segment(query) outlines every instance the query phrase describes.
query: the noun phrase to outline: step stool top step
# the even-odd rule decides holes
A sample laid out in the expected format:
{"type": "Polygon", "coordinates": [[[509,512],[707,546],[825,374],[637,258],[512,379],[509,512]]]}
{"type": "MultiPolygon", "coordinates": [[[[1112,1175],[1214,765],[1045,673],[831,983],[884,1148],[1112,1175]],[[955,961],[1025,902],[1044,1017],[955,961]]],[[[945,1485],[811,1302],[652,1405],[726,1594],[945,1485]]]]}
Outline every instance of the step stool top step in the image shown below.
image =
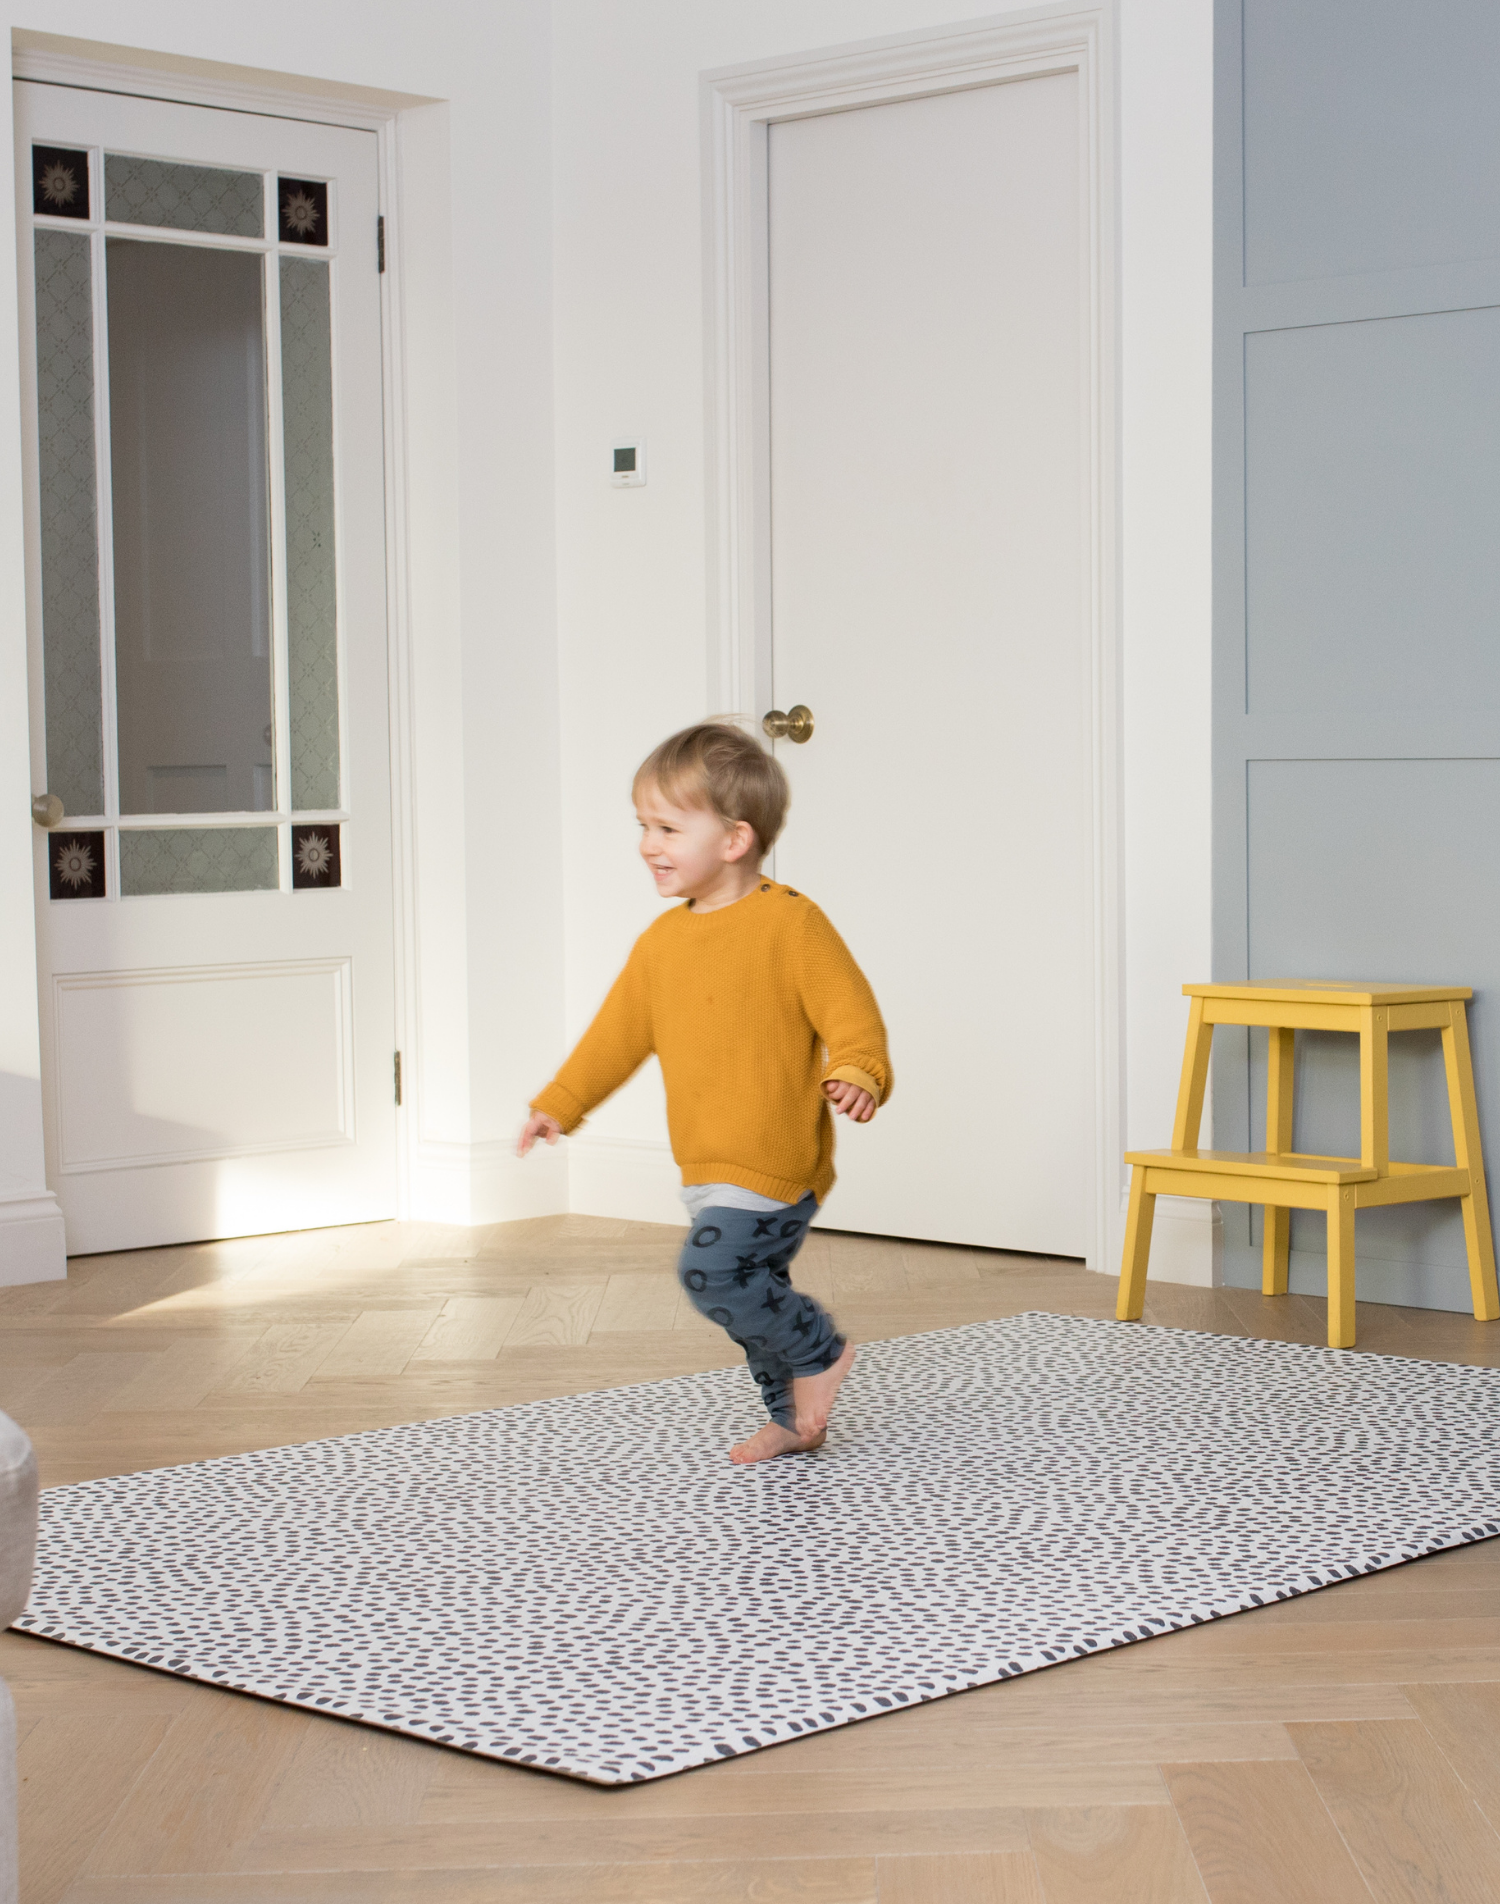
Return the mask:
{"type": "Polygon", "coordinates": [[[1126,1164],[1168,1168],[1184,1172],[1341,1184],[1373,1181],[1380,1173],[1373,1167],[1363,1166],[1359,1159],[1278,1153],[1238,1153],[1229,1150],[1128,1150],[1123,1154],[1126,1164]]]}
{"type": "Polygon", "coordinates": [[[1188,996],[1276,1003],[1315,1001],[1362,1005],[1383,1005],[1472,999],[1472,989],[1466,986],[1425,985],[1414,982],[1381,982],[1326,980],[1273,980],[1256,983],[1185,983],[1181,990],[1188,996]]]}

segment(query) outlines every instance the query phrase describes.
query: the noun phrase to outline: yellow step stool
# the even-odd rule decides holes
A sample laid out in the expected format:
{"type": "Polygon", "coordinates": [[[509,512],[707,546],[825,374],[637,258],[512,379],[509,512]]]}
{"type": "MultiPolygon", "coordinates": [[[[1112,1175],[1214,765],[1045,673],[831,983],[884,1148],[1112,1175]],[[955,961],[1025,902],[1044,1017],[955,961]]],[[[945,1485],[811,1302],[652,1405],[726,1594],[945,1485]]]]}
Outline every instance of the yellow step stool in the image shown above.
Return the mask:
{"type": "Polygon", "coordinates": [[[1461,1198],[1474,1316],[1485,1321],[1500,1317],[1500,1307],[1465,1009],[1471,988],[1331,981],[1318,983],[1184,985],[1192,1003],[1171,1149],[1125,1152],[1132,1176],[1117,1315],[1122,1321],[1141,1318],[1156,1195],[1160,1194],[1265,1205],[1262,1290],[1268,1296],[1287,1292],[1290,1212],[1293,1208],[1322,1209],[1327,1215],[1329,1345],[1350,1348],[1355,1342],[1354,1214],[1360,1208],[1452,1197],[1461,1198]],[[1346,1032],[1360,1038],[1361,1155],[1358,1159],[1319,1157],[1291,1152],[1295,1035],[1297,1029],[1346,1032]],[[1387,1042],[1391,1032],[1441,1030],[1455,1154],[1454,1167],[1405,1163],[1389,1159],[1387,1042]],[[1198,1143],[1213,1027],[1219,1024],[1269,1029],[1267,1150],[1259,1153],[1201,1151],[1198,1143]]]}

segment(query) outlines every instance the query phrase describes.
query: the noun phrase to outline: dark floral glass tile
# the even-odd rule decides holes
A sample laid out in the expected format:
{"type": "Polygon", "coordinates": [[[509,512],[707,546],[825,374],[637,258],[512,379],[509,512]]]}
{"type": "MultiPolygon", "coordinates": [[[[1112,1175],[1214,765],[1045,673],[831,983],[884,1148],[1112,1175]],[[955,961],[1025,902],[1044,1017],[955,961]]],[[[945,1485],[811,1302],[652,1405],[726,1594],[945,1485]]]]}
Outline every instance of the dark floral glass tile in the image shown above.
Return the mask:
{"type": "Polygon", "coordinates": [[[326,182],[278,178],[278,195],[277,237],[283,243],[326,247],[329,241],[328,188],[326,182]]]}
{"type": "Polygon", "coordinates": [[[35,214],[87,220],[90,216],[88,159],[86,151],[39,145],[32,145],[33,206],[35,214]]]}
{"type": "Polygon", "coordinates": [[[59,830],[48,835],[49,892],[52,899],[103,898],[106,890],[104,836],[102,831],[72,832],[59,830]]]}
{"type": "Polygon", "coordinates": [[[310,824],[292,827],[293,888],[298,891],[341,886],[340,829],[337,824],[310,824]]]}

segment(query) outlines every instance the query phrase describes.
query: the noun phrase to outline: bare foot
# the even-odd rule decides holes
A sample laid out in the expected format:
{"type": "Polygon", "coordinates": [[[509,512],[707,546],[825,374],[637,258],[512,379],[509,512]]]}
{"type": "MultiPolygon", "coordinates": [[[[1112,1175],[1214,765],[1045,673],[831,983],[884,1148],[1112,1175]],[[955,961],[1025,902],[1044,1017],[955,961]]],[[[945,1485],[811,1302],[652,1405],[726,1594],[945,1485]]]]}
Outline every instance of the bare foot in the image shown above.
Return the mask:
{"type": "Polygon", "coordinates": [[[730,1450],[730,1461],[738,1465],[747,1465],[789,1453],[809,1451],[822,1445],[827,1436],[821,1431],[808,1435],[799,1434],[771,1421],[746,1440],[730,1450]]]}
{"type": "Polygon", "coordinates": [[[815,1376],[794,1378],[792,1384],[795,1417],[798,1433],[806,1437],[816,1435],[821,1439],[839,1389],[854,1363],[856,1351],[850,1343],[835,1363],[815,1376]]]}

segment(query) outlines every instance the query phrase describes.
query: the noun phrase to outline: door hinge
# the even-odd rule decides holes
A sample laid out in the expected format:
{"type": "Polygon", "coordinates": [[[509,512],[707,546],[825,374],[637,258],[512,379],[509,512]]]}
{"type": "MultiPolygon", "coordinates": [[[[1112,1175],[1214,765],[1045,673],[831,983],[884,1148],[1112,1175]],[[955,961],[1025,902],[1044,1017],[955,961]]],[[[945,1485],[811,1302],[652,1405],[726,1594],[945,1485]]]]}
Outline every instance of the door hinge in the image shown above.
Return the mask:
{"type": "Polygon", "coordinates": [[[378,272],[384,274],[386,267],[385,236],[385,220],[383,215],[377,215],[377,266],[378,272]]]}
{"type": "Polygon", "coordinates": [[[399,1050],[394,1053],[393,1073],[394,1077],[394,1100],[397,1107],[401,1106],[403,1100],[402,1087],[402,1055],[399,1050]]]}

